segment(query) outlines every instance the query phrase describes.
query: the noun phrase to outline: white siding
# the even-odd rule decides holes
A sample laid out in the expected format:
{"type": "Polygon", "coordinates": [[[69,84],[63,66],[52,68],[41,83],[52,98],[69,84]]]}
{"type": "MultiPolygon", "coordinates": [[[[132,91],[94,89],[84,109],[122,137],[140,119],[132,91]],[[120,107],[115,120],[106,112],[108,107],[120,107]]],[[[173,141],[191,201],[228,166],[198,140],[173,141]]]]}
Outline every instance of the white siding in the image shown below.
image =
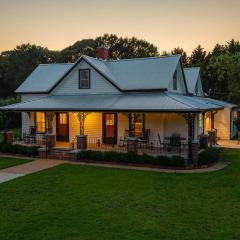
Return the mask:
{"type": "Polygon", "coordinates": [[[34,112],[30,112],[30,114],[29,114],[26,112],[22,112],[22,134],[25,133],[29,133],[29,129],[31,126],[35,126],[35,114],[34,112]]]}
{"type": "MultiPolygon", "coordinates": [[[[93,112],[93,113],[88,114],[85,120],[85,133],[88,137],[89,138],[98,138],[102,139],[102,113],[97,113],[93,112]]],[[[74,113],[69,113],[69,142],[76,141],[76,136],[79,135],[80,131],[80,125],[77,116],[74,115],[74,113]]]]}
{"type": "Polygon", "coordinates": [[[98,138],[102,139],[102,113],[89,113],[91,114],[87,115],[85,122],[85,133],[88,137],[93,138],[97,137],[98,138]]]}
{"type": "Polygon", "coordinates": [[[118,139],[118,143],[120,138],[124,139],[122,138],[124,138],[125,129],[129,129],[129,125],[128,118],[127,116],[121,113],[118,113],[118,137],[117,135],[118,139]]]}
{"type": "Polygon", "coordinates": [[[184,81],[182,69],[180,63],[178,63],[176,70],[177,68],[177,90],[173,90],[173,77],[168,86],[168,91],[171,92],[185,94],[186,92],[184,81]]]}
{"type": "Polygon", "coordinates": [[[162,141],[164,138],[164,114],[158,113],[152,113],[150,114],[145,114],[145,127],[146,129],[150,129],[150,139],[153,140],[158,140],[158,133],[162,141]]]}
{"type": "Polygon", "coordinates": [[[119,91],[110,83],[96,71],[87,63],[85,61],[81,61],[75,68],[53,91],[52,94],[58,95],[67,94],[72,94],[89,93],[93,94],[108,93],[118,93],[119,91]],[[87,69],[85,68],[90,69],[90,89],[79,89],[79,69],[87,69]]]}
{"type": "Polygon", "coordinates": [[[221,138],[219,139],[230,139],[230,119],[231,109],[229,108],[225,108],[222,110],[220,110],[215,114],[214,119],[214,126],[217,130],[217,136],[221,138]]]}
{"type": "Polygon", "coordinates": [[[164,129],[163,127],[164,133],[164,137],[168,137],[172,135],[173,133],[177,133],[181,135],[183,137],[187,138],[188,136],[188,127],[186,122],[184,118],[181,116],[177,114],[171,113],[167,114],[164,114],[164,129]]]}
{"type": "Polygon", "coordinates": [[[165,137],[169,137],[174,133],[178,133],[183,137],[187,138],[188,134],[188,127],[186,123],[184,118],[177,114],[171,113],[153,113],[149,114],[145,114],[145,127],[146,129],[150,129],[150,139],[154,140],[158,140],[158,134],[159,134],[162,141],[165,137]]]}

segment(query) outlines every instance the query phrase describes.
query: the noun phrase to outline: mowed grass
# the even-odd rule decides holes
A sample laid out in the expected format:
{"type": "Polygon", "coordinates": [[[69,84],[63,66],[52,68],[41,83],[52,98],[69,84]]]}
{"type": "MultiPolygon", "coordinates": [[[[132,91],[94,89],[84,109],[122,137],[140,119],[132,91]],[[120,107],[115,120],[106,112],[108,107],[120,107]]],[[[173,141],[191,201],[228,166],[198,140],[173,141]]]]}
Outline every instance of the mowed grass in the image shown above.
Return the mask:
{"type": "Polygon", "coordinates": [[[240,239],[240,150],[227,150],[222,154],[231,164],[226,168],[216,172],[200,174],[170,174],[103,168],[66,164],[0,184],[0,239],[6,240],[10,239],[59,240],[71,239],[98,240],[126,240],[146,240],[158,239],[169,240],[178,239],[182,240],[193,239],[228,239],[240,239]]]}
{"type": "Polygon", "coordinates": [[[4,157],[0,157],[0,170],[6,168],[11,167],[17,165],[23,164],[29,162],[30,160],[23,159],[17,158],[4,157]]]}

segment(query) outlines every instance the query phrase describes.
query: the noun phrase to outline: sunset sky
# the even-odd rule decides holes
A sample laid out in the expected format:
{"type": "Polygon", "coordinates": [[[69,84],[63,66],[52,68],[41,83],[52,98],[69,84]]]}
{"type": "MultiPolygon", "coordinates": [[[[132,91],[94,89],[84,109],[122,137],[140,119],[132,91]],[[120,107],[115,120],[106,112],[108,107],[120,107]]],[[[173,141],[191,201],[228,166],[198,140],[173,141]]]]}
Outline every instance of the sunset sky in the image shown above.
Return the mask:
{"type": "Polygon", "coordinates": [[[143,0],[51,0],[0,0],[0,52],[6,50],[12,49],[17,45],[24,43],[30,43],[39,45],[54,50],[59,50],[72,44],[76,41],[86,38],[94,38],[105,33],[113,33],[125,37],[130,37],[135,36],[146,40],[154,44],[158,47],[160,52],[163,50],[170,50],[175,47],[179,46],[184,48],[187,52],[191,52],[200,43],[205,49],[210,50],[217,43],[225,43],[232,38],[240,41],[240,0],[143,0]]]}

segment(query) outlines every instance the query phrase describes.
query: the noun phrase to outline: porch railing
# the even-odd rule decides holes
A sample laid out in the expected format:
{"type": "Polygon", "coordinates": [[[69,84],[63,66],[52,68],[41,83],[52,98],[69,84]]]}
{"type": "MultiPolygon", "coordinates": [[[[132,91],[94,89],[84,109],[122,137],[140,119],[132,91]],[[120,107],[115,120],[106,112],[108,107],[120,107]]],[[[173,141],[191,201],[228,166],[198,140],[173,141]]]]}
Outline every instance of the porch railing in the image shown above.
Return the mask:
{"type": "MultiPolygon", "coordinates": [[[[161,142],[157,140],[149,140],[148,142],[144,142],[138,141],[137,144],[137,153],[140,154],[162,155],[170,155],[187,156],[188,152],[188,145],[186,141],[181,142],[179,145],[171,145],[170,143],[166,142],[161,142]]],[[[88,137],[87,140],[87,149],[92,150],[109,151],[122,152],[126,152],[128,151],[127,146],[127,141],[118,143],[119,144],[107,144],[103,143],[101,138],[92,137],[88,137]]]]}

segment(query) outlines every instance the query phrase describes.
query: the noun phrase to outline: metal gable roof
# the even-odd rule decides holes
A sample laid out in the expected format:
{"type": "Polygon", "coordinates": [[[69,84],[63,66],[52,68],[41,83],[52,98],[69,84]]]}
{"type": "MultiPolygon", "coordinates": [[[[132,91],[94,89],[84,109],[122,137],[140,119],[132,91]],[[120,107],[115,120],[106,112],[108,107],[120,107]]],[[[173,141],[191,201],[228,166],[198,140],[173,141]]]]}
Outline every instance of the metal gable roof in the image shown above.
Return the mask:
{"type": "Polygon", "coordinates": [[[27,101],[3,107],[0,110],[5,111],[127,111],[160,112],[196,112],[220,109],[224,107],[211,103],[205,99],[193,96],[185,96],[178,94],[172,94],[163,92],[161,93],[134,93],[112,94],[92,94],[70,95],[52,95],[35,100],[27,101]]]}
{"type": "Polygon", "coordinates": [[[25,93],[32,92],[30,93],[46,92],[50,90],[50,89],[62,75],[66,72],[71,68],[73,64],[69,63],[65,64],[40,64],[27,78],[18,88],[15,92],[18,93],[25,93]]]}
{"type": "Polygon", "coordinates": [[[200,73],[200,67],[195,67],[191,68],[184,68],[184,72],[186,81],[187,82],[187,86],[189,93],[196,94],[196,87],[197,83],[200,73]]]}
{"type": "Polygon", "coordinates": [[[105,63],[109,69],[112,73],[114,77],[113,81],[123,89],[128,90],[135,89],[133,90],[144,89],[161,89],[168,88],[169,83],[172,79],[178,63],[181,57],[180,55],[174,55],[172,56],[168,56],[152,57],[144,58],[119,60],[105,61],[105,63]]]}
{"type": "Polygon", "coordinates": [[[50,92],[60,81],[64,80],[65,76],[74,69],[75,66],[83,59],[98,71],[111,83],[118,89],[123,91],[148,89],[149,90],[164,89],[168,87],[169,82],[172,79],[174,72],[181,57],[180,55],[154,57],[118,60],[110,60],[106,61],[82,55],[74,64],[69,63],[67,64],[40,64],[19,87],[16,91],[18,93],[27,93],[50,92]]]}

